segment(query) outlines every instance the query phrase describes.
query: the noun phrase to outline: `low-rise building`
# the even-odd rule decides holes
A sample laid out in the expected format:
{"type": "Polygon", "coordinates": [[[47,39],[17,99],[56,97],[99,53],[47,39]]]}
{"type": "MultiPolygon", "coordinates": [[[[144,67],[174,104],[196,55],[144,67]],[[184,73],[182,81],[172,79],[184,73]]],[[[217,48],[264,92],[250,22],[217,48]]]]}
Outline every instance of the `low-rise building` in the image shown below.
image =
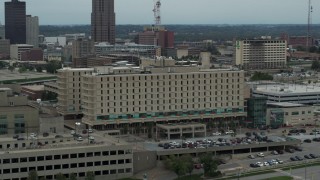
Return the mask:
{"type": "Polygon", "coordinates": [[[21,89],[21,93],[29,97],[29,99],[34,100],[41,99],[43,95],[44,91],[44,85],[33,85],[31,86],[22,86],[21,89]]]}
{"type": "Polygon", "coordinates": [[[56,179],[59,173],[63,174],[66,178],[70,178],[70,174],[74,174],[79,180],[84,180],[89,172],[93,173],[96,180],[112,180],[130,177],[133,175],[133,157],[132,146],[130,145],[103,141],[89,144],[85,142],[79,143],[80,142],[75,143],[73,138],[60,138],[38,139],[36,144],[33,139],[21,141],[9,141],[1,140],[1,155],[0,159],[1,163],[0,172],[0,179],[6,180],[13,179],[27,180],[29,172],[33,170],[37,172],[39,178],[52,179],[56,179]]]}
{"type": "Polygon", "coordinates": [[[0,91],[0,133],[2,135],[8,135],[24,133],[31,132],[39,132],[39,121],[38,110],[28,105],[27,96],[23,96],[15,95],[10,88],[1,88],[0,91]]]}
{"type": "Polygon", "coordinates": [[[268,84],[263,84],[253,85],[252,90],[252,92],[253,96],[258,97],[267,97],[268,99],[268,103],[283,102],[287,102],[301,104],[308,104],[310,105],[315,104],[319,104],[320,102],[320,87],[312,85],[289,84],[285,84],[272,83],[268,84]]]}
{"type": "Polygon", "coordinates": [[[273,126],[283,126],[281,125],[291,126],[302,125],[313,124],[315,123],[314,118],[314,108],[311,106],[300,104],[284,102],[279,102],[281,103],[270,103],[268,104],[267,115],[267,124],[273,126]]]}
{"type": "Polygon", "coordinates": [[[11,59],[15,60],[19,60],[20,62],[21,58],[21,52],[27,51],[32,49],[33,47],[33,45],[23,44],[13,44],[15,45],[11,45],[10,48],[10,55],[11,59]]]}

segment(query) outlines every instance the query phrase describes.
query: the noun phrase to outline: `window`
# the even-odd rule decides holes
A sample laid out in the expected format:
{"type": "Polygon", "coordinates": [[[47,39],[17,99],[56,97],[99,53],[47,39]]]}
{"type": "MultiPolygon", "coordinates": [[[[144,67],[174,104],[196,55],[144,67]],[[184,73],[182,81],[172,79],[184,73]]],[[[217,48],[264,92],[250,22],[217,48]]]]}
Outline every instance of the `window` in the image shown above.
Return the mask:
{"type": "Polygon", "coordinates": [[[96,152],[95,151],[94,156],[101,156],[101,152],[96,152]]]}
{"type": "Polygon", "coordinates": [[[34,157],[29,157],[29,162],[34,162],[36,158],[34,157]]]}
{"type": "Polygon", "coordinates": [[[59,155],[54,155],[54,159],[56,160],[61,159],[61,156],[59,155]]]}
{"type": "Polygon", "coordinates": [[[29,160],[26,158],[20,158],[20,162],[22,163],[23,162],[27,162],[29,160]]]}
{"type": "Polygon", "coordinates": [[[291,115],[299,115],[299,112],[297,110],[296,112],[292,112],[291,115]]]}
{"type": "Polygon", "coordinates": [[[87,167],[92,167],[93,166],[93,162],[87,162],[87,167]]]}
{"type": "Polygon", "coordinates": [[[46,165],[46,170],[52,170],[53,166],[52,168],[52,165],[48,165],[47,167],[46,165]]]}
{"type": "Polygon", "coordinates": [[[52,160],[52,156],[46,156],[46,160],[52,160]]]}
{"type": "Polygon", "coordinates": [[[77,163],[73,163],[69,166],[72,168],[77,168],[77,163]]]}
{"type": "Polygon", "coordinates": [[[63,154],[62,157],[62,159],[69,159],[69,154],[63,154]]]}
{"type": "Polygon", "coordinates": [[[3,164],[9,164],[10,163],[10,159],[3,159],[3,164]]]}
{"type": "Polygon", "coordinates": [[[85,157],[85,153],[79,153],[78,156],[80,158],[84,158],[85,157]]]}
{"type": "Polygon", "coordinates": [[[77,154],[71,154],[71,156],[70,154],[71,158],[77,158],[77,154]]]}
{"type": "Polygon", "coordinates": [[[37,169],[37,171],[44,171],[44,166],[38,166],[37,169]]]}
{"type": "Polygon", "coordinates": [[[37,159],[37,161],[44,161],[44,156],[38,156],[37,159]]]}
{"type": "Polygon", "coordinates": [[[61,169],[61,165],[54,165],[54,169],[56,170],[61,169]]]}
{"type": "Polygon", "coordinates": [[[62,167],[62,169],[66,169],[69,168],[69,164],[63,164],[62,167]]]}
{"type": "Polygon", "coordinates": [[[79,163],[79,167],[85,167],[85,163],[79,163]]]}
{"type": "Polygon", "coordinates": [[[110,155],[118,155],[116,153],[118,152],[114,151],[110,151],[110,155]]]}
{"type": "Polygon", "coordinates": [[[93,157],[93,153],[92,152],[88,152],[90,153],[87,153],[87,157],[93,157]]]}
{"type": "Polygon", "coordinates": [[[19,168],[13,168],[12,171],[12,173],[19,173],[19,168]]]}
{"type": "Polygon", "coordinates": [[[25,167],[21,168],[20,167],[20,172],[28,172],[28,169],[25,167]]]}
{"type": "Polygon", "coordinates": [[[101,162],[99,161],[97,161],[93,164],[96,166],[100,166],[101,164],[101,162]]]}

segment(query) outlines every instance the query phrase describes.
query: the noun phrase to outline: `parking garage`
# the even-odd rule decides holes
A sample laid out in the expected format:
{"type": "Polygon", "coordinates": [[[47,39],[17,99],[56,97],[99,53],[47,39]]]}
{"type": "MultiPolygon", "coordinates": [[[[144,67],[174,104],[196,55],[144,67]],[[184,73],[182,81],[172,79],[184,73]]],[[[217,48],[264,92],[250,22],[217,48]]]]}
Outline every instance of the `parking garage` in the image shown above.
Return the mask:
{"type": "Polygon", "coordinates": [[[188,138],[202,137],[206,137],[206,126],[205,124],[197,123],[180,123],[178,124],[157,124],[156,127],[156,139],[160,138],[164,138],[169,140],[173,138],[173,139],[188,138]]]}

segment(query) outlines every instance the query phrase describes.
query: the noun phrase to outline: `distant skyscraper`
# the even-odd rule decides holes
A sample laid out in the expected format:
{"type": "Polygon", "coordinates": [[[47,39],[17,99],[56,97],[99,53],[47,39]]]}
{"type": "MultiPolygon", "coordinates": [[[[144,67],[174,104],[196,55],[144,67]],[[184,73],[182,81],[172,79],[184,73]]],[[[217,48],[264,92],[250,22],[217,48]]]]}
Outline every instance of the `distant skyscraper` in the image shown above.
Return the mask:
{"type": "Polygon", "coordinates": [[[39,45],[39,38],[38,40],[39,32],[39,20],[37,16],[32,17],[31,15],[27,15],[26,18],[26,43],[35,46],[33,47],[38,47],[39,45]]]}
{"type": "Polygon", "coordinates": [[[0,39],[5,39],[5,26],[1,24],[1,21],[0,23],[0,39]]]}
{"type": "Polygon", "coordinates": [[[10,39],[10,43],[13,44],[25,44],[26,42],[26,4],[25,2],[21,2],[17,0],[13,0],[10,2],[5,2],[5,35],[6,39],[10,39]]]}
{"type": "Polygon", "coordinates": [[[114,0],[92,0],[92,4],[91,25],[91,32],[92,40],[94,40],[94,42],[108,42],[112,44],[115,44],[115,19],[114,4],[114,0]]]}

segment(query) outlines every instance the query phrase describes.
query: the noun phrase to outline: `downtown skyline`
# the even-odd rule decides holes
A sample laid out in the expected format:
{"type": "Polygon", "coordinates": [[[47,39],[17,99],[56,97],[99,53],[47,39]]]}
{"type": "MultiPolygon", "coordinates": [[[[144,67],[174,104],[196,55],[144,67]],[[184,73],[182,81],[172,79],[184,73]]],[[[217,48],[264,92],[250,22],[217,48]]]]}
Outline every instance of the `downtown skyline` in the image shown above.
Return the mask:
{"type": "MultiPolygon", "coordinates": [[[[240,1],[234,0],[201,0],[201,2],[192,0],[173,0],[175,1],[162,0],[161,14],[163,24],[307,24],[307,1],[295,0],[283,0],[281,4],[276,0],[261,1],[249,0],[244,0],[240,1]]],[[[27,0],[27,14],[31,14],[39,17],[41,25],[57,25],[80,24],[90,24],[91,4],[91,0],[57,0],[53,1],[47,0],[27,0]],[[75,2],[77,6],[75,8],[75,2]]],[[[153,8],[153,0],[137,0],[133,1],[123,0],[115,0],[116,24],[154,24],[152,8],[153,8]]],[[[320,24],[320,1],[313,1],[313,24],[320,24]]],[[[4,25],[4,0],[0,5],[0,21],[4,25]]]]}

